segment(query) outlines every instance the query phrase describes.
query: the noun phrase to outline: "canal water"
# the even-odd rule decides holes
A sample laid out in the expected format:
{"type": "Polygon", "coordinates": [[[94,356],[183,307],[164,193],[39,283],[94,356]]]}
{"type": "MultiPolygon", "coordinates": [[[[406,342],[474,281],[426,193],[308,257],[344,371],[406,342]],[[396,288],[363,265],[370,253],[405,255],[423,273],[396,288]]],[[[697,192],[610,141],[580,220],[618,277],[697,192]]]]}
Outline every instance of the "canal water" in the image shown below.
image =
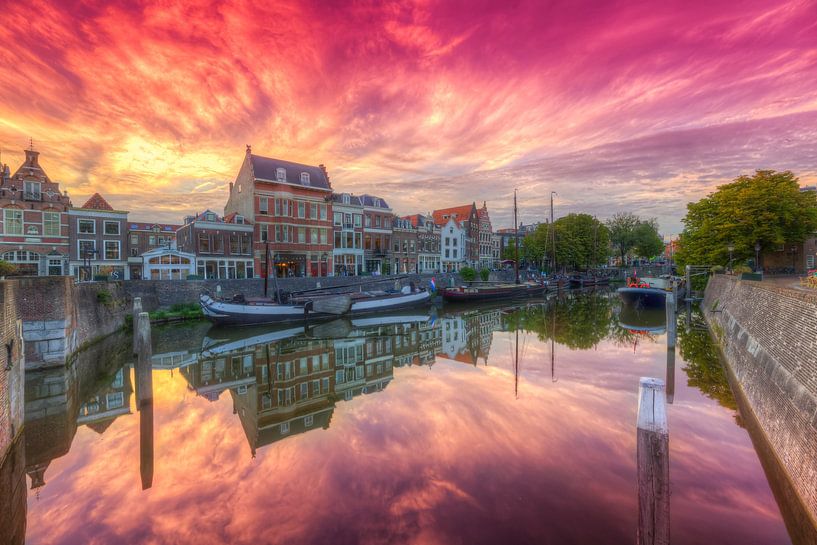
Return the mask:
{"type": "Polygon", "coordinates": [[[17,498],[5,493],[4,503],[28,544],[391,543],[532,543],[633,544],[638,526],[636,418],[639,377],[656,377],[667,380],[671,494],[671,537],[674,544],[789,544],[784,520],[751,439],[744,426],[715,350],[699,320],[679,317],[677,350],[667,350],[665,314],[623,311],[613,292],[588,292],[523,305],[455,308],[324,324],[313,329],[215,328],[204,322],[153,328],[152,405],[137,409],[136,377],[129,336],[113,336],[82,354],[70,369],[30,375],[27,380],[25,454],[18,473],[28,491],[17,498]]]}

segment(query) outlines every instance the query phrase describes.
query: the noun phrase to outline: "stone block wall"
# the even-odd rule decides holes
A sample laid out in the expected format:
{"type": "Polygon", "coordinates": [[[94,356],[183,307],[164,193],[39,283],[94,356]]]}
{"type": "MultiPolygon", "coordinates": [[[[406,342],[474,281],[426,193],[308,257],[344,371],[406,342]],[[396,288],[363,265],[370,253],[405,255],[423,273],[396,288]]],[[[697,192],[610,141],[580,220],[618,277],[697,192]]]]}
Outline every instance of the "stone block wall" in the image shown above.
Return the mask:
{"type": "Polygon", "coordinates": [[[817,521],[817,431],[817,295],[755,282],[742,282],[725,275],[716,275],[710,279],[705,294],[703,308],[705,316],[718,339],[731,373],[746,399],[768,441],[812,521],[817,521]]]}
{"type": "Polygon", "coordinates": [[[22,325],[18,317],[15,295],[17,286],[15,280],[0,281],[0,346],[0,395],[0,463],[23,428],[24,416],[24,366],[22,330],[22,325]]]}

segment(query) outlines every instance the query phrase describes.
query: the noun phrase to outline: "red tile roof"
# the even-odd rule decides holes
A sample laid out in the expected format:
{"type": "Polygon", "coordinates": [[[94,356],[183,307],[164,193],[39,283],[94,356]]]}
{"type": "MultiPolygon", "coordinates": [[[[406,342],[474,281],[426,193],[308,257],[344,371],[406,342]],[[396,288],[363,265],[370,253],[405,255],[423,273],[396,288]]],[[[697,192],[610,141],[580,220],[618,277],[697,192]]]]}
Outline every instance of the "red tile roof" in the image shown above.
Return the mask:
{"type": "Polygon", "coordinates": [[[458,224],[465,220],[469,219],[473,209],[475,208],[473,203],[470,205],[465,205],[443,209],[438,210],[434,210],[432,214],[435,222],[438,225],[445,225],[449,218],[453,217],[458,224]]]}
{"type": "Polygon", "coordinates": [[[98,193],[94,193],[92,197],[81,207],[87,209],[112,211],[115,209],[98,193]]]}

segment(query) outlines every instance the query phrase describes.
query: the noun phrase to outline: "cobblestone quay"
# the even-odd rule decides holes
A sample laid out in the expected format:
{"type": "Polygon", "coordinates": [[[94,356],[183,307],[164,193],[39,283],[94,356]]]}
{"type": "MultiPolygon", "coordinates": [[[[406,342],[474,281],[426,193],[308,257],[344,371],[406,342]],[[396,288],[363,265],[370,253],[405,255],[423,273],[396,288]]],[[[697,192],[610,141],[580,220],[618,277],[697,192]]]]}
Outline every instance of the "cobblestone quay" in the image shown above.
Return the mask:
{"type": "Polygon", "coordinates": [[[817,393],[817,294],[813,294],[749,281],[739,281],[727,275],[714,275],[707,286],[703,306],[705,316],[721,346],[731,375],[747,400],[753,414],[814,525],[817,521],[817,393]]]}

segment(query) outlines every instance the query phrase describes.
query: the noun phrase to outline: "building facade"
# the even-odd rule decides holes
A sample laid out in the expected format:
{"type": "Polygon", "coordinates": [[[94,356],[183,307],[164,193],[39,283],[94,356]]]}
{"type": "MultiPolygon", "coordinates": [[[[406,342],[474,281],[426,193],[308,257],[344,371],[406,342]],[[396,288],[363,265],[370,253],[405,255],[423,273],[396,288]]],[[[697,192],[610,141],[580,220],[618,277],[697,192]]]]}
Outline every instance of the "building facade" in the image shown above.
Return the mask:
{"type": "Polygon", "coordinates": [[[421,273],[438,272],[441,270],[441,228],[433,220],[431,215],[426,216],[421,214],[415,214],[404,218],[411,222],[417,233],[417,259],[418,267],[417,271],[421,273]]]}
{"type": "Polygon", "coordinates": [[[478,225],[478,260],[480,269],[489,269],[497,266],[497,261],[495,261],[492,243],[492,227],[487,207],[487,203],[484,200],[483,207],[477,211],[478,225]]]}
{"type": "Polygon", "coordinates": [[[202,278],[215,279],[252,278],[256,276],[253,255],[253,227],[243,216],[234,213],[222,218],[214,212],[208,210],[203,213],[185,218],[184,224],[176,233],[178,250],[186,254],[194,254],[196,258],[196,274],[202,278]]]}
{"type": "Polygon", "coordinates": [[[392,210],[382,198],[370,195],[361,195],[361,199],[364,209],[364,263],[366,272],[378,274],[389,272],[390,264],[388,253],[391,246],[392,228],[392,221],[393,217],[392,210]]]}
{"type": "Polygon", "coordinates": [[[440,263],[442,272],[456,272],[468,264],[466,257],[466,249],[467,233],[466,226],[452,217],[451,216],[441,229],[441,256],[440,263]]]}
{"type": "Polygon", "coordinates": [[[364,252],[363,243],[364,229],[363,225],[364,207],[361,198],[348,193],[332,194],[333,224],[333,248],[334,276],[354,276],[362,274],[364,269],[364,252]]]}
{"type": "Polygon", "coordinates": [[[2,211],[2,229],[0,233],[0,258],[17,266],[17,275],[63,275],[69,273],[69,227],[68,212],[71,202],[67,192],[61,192],[58,183],[51,180],[39,163],[39,152],[29,149],[25,153],[25,161],[12,176],[8,165],[3,165],[0,174],[0,207],[2,211]]]}
{"type": "Polygon", "coordinates": [[[99,193],[95,193],[81,208],[70,207],[68,211],[70,240],[70,275],[81,281],[90,281],[97,277],[104,277],[114,280],[129,279],[129,269],[127,265],[126,250],[127,211],[115,210],[99,193]]]}
{"type": "MultiPolygon", "coordinates": [[[[436,210],[433,213],[434,222],[441,226],[446,226],[450,218],[454,219],[456,224],[463,230],[465,239],[464,247],[459,248],[457,252],[463,262],[462,266],[479,267],[479,221],[478,212],[474,202],[473,204],[449,208],[436,210]]],[[[443,229],[442,234],[443,240],[445,237],[445,229],[443,229]]]]}
{"type": "Polygon", "coordinates": [[[143,254],[158,248],[176,248],[176,232],[181,225],[144,222],[129,222],[127,235],[128,243],[127,257],[130,279],[146,279],[151,277],[145,274],[143,254]]]}
{"type": "Polygon", "coordinates": [[[229,185],[229,197],[224,214],[237,214],[255,223],[254,256],[256,269],[262,275],[275,273],[279,276],[327,276],[333,273],[333,239],[331,187],[325,166],[310,166],[252,154],[248,145],[245,157],[235,181],[229,185]],[[270,266],[267,267],[267,246],[271,249],[270,266]]]}
{"type": "Polygon", "coordinates": [[[418,232],[409,219],[394,217],[392,225],[393,226],[391,259],[392,263],[390,269],[393,274],[413,273],[418,272],[418,232]]]}

